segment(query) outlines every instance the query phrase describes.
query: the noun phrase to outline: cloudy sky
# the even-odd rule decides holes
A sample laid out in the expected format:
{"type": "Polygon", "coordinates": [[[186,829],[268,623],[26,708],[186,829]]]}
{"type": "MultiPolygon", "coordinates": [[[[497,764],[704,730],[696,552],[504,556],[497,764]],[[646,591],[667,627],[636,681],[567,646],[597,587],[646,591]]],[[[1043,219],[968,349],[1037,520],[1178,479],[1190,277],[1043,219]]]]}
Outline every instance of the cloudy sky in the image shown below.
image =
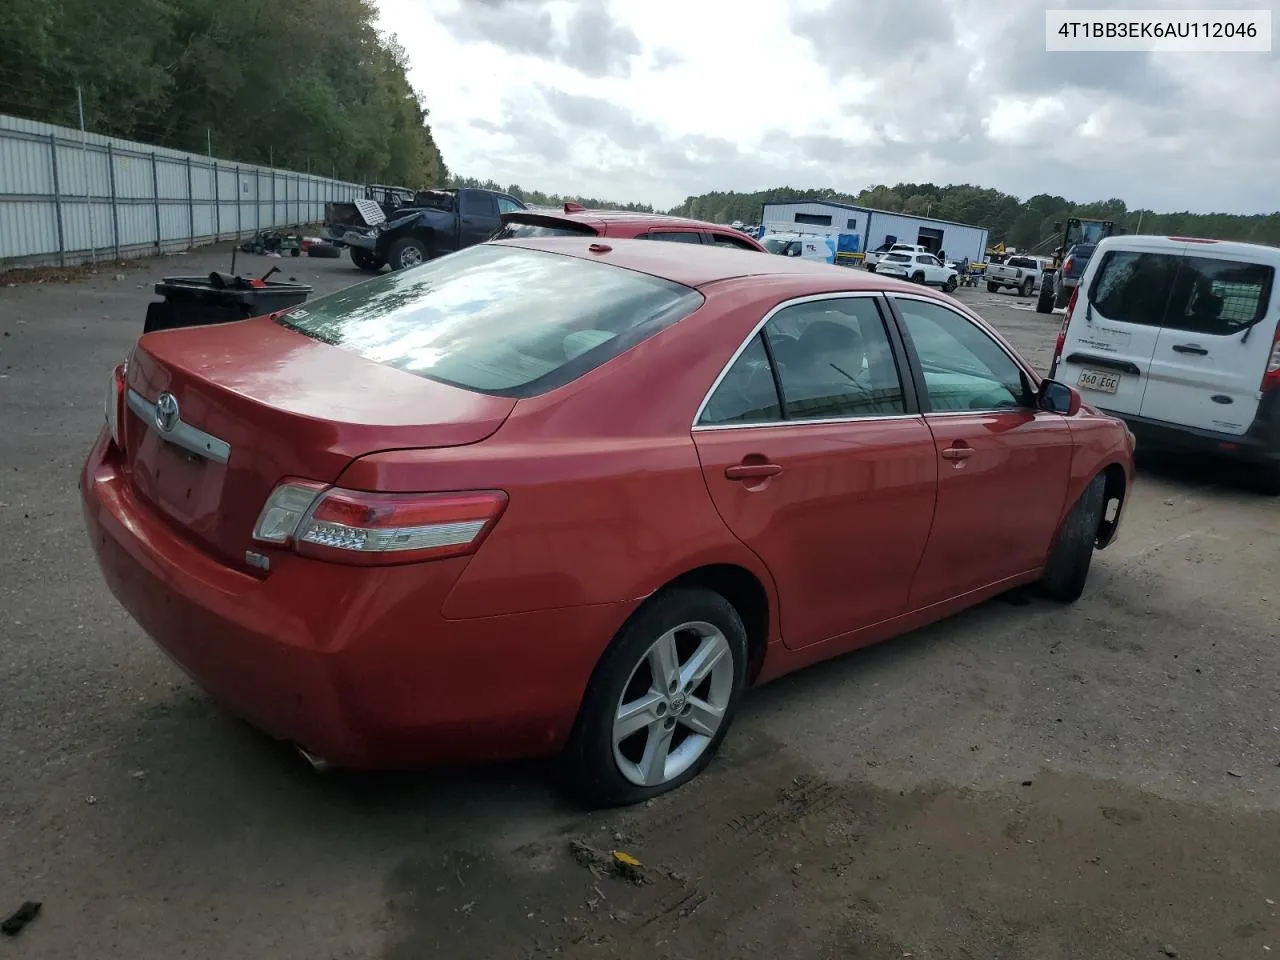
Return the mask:
{"type": "MultiPolygon", "coordinates": [[[[1024,197],[1044,191],[1081,201],[1119,197],[1135,208],[1246,213],[1280,210],[1280,52],[1245,54],[1045,53],[1044,3],[1027,0],[509,0],[377,0],[383,29],[396,34],[411,56],[411,80],[427,99],[434,133],[453,172],[541,190],[673,206],[687,196],[715,190],[826,186],[852,192],[880,182],[979,183],[1024,197]]],[[[1061,0],[1053,6],[1096,9],[1154,7],[1150,1],[1061,0]]],[[[1280,29],[1280,0],[1233,0],[1229,6],[1271,9],[1280,29]]],[[[1211,0],[1162,0],[1162,9],[1215,7],[1211,0]]]]}

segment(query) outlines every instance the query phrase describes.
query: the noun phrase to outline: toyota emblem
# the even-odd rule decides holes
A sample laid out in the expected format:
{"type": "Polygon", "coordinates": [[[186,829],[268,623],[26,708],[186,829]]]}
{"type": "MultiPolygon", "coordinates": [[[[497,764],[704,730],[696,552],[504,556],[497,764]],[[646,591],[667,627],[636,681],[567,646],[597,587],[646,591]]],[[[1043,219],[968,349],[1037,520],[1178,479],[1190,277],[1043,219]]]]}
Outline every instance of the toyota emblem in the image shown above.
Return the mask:
{"type": "Polygon", "coordinates": [[[165,392],[158,397],[155,408],[154,421],[156,428],[164,433],[169,433],[176,427],[180,420],[180,413],[178,401],[171,393],[165,392]]]}

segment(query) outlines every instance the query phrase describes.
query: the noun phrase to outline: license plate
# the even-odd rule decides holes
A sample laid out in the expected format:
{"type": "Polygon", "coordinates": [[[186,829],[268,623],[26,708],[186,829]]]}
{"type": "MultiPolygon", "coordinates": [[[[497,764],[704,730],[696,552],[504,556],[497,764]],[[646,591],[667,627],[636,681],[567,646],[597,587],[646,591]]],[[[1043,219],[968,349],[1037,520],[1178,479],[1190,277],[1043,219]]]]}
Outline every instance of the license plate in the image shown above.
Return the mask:
{"type": "Polygon", "coordinates": [[[1082,388],[1108,394],[1113,394],[1117,392],[1121,377],[1118,373],[1108,372],[1089,369],[1083,369],[1080,374],[1076,385],[1082,388]]]}

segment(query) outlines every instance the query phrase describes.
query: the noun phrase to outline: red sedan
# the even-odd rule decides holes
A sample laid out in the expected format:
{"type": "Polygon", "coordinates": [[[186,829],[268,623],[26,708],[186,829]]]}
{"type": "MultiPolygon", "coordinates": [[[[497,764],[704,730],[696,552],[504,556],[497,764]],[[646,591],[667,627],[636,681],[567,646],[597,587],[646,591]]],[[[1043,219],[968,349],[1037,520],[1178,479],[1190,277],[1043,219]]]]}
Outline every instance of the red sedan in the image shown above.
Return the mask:
{"type": "Polygon", "coordinates": [[[616,210],[590,210],[577,203],[566,202],[560,212],[540,210],[523,210],[502,214],[502,224],[491,239],[526,239],[556,236],[595,236],[613,239],[640,239],[735,248],[768,254],[768,250],[755,239],[732,227],[676,216],[616,210]]]}
{"type": "Polygon", "coordinates": [[[644,241],[560,237],[485,244],[318,299],[275,317],[147,334],[111,378],[104,427],[83,470],[81,489],[88,532],[111,591],[164,650],[219,702],[318,761],[356,768],[562,753],[579,794],[595,805],[640,801],[690,780],[710,761],[746,688],[803,666],[913,629],[1025,583],[1063,602],[1082,594],[1093,551],[1112,541],[1132,478],[1132,440],[1124,425],[1083,405],[1073,388],[1040,378],[995,331],[954,300],[909,283],[793,259],[644,241]]]}

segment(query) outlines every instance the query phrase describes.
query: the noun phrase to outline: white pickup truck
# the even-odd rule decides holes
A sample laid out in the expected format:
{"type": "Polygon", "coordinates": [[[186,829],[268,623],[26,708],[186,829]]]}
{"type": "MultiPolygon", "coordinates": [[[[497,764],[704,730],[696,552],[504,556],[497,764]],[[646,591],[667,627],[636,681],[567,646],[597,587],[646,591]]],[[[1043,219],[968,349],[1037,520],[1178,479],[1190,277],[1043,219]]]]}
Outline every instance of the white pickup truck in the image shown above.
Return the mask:
{"type": "Polygon", "coordinates": [[[1014,255],[1010,257],[1003,263],[993,263],[988,266],[985,275],[988,292],[995,293],[1006,287],[1016,289],[1021,296],[1029,297],[1033,291],[1039,287],[1043,276],[1043,266],[1040,260],[1031,257],[1014,255]]]}

